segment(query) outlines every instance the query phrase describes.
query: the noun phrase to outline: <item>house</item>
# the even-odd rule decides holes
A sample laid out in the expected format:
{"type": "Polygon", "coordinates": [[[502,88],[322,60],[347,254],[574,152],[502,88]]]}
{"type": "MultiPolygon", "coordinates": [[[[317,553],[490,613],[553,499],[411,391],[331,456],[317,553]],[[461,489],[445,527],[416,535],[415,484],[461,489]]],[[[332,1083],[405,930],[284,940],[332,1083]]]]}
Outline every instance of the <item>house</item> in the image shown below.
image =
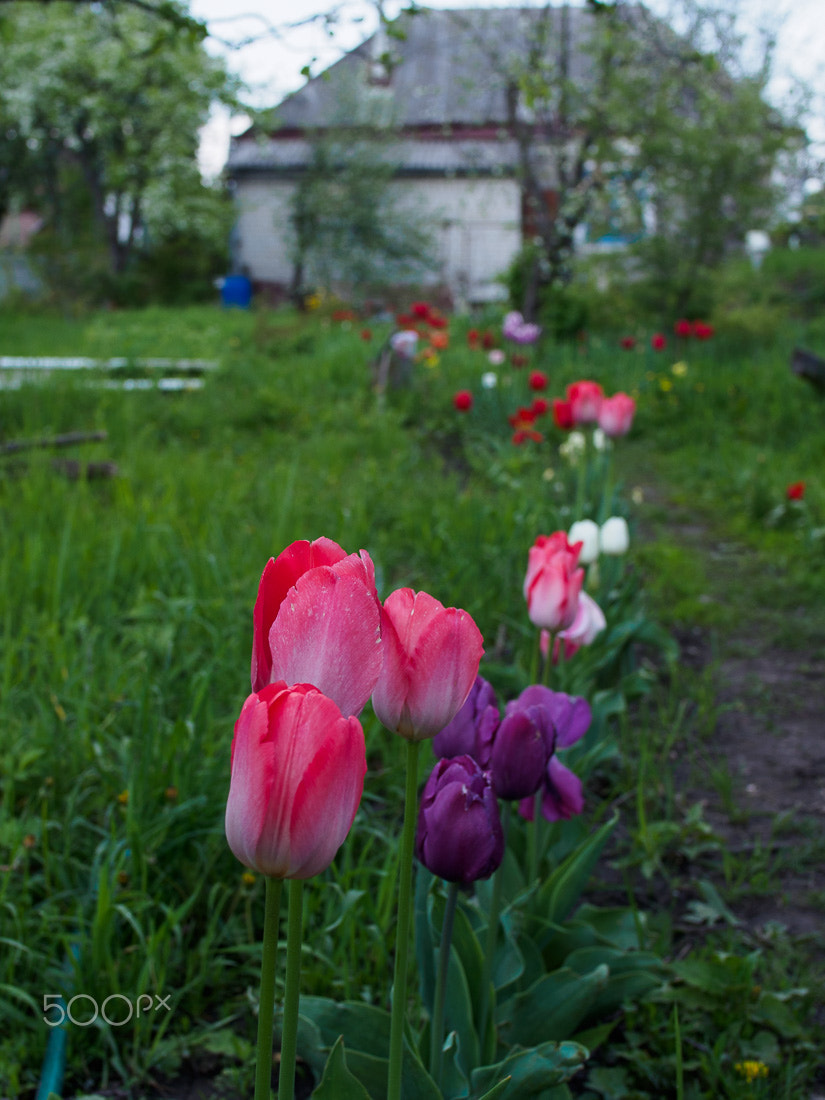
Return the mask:
{"type": "MultiPolygon", "coordinates": [[[[481,303],[505,296],[499,277],[535,229],[536,199],[526,201],[518,132],[534,124],[523,106],[516,107],[513,90],[517,74],[525,74],[533,50],[536,66],[559,65],[566,81],[587,80],[589,59],[584,44],[593,15],[587,10],[566,8],[423,10],[403,17],[363,43],[281,103],[274,111],[275,125],[267,134],[253,127],[232,141],[226,169],[239,211],[233,244],[235,267],[249,276],[256,287],[284,293],[296,282],[296,236],[293,216],[295,195],[312,162],[314,145],[324,133],[350,131],[356,141],[367,129],[384,134],[379,153],[393,168],[391,186],[399,208],[427,212],[434,257],[427,279],[446,288],[456,303],[481,303]]],[[[572,132],[560,135],[561,121],[543,143],[538,121],[530,152],[535,194],[551,213],[556,205],[558,150],[576,139],[572,132]]]]}

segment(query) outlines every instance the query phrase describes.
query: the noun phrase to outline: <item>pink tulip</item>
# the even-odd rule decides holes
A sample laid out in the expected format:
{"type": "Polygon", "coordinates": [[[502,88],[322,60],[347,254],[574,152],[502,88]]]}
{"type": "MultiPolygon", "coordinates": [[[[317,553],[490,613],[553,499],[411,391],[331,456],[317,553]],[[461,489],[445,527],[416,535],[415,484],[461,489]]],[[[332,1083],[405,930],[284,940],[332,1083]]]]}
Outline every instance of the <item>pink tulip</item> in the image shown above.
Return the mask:
{"type": "Polygon", "coordinates": [[[569,403],[572,420],[575,425],[583,425],[596,423],[604,396],[602,388],[599,384],[592,381],[582,380],[568,386],[566,396],[569,403]]]}
{"type": "MultiPolygon", "coordinates": [[[[570,626],[558,632],[555,638],[553,648],[553,662],[558,664],[562,643],[564,647],[564,660],[570,659],[582,646],[591,644],[606,627],[606,621],[603,611],[592,597],[585,591],[580,591],[577,612],[573,622],[570,626]]],[[[542,652],[546,660],[549,652],[549,633],[542,631],[541,640],[542,652]]]]}
{"type": "Polygon", "coordinates": [[[569,627],[575,619],[585,570],[578,567],[578,558],[583,544],[579,542],[570,545],[565,532],[559,531],[549,536],[539,536],[529,552],[527,572],[524,583],[524,593],[528,608],[528,616],[535,625],[552,632],[569,627]]]}
{"type": "Polygon", "coordinates": [[[380,606],[376,595],[373,563],[366,551],[349,555],[333,541],[322,537],[314,542],[300,541],[292,543],[275,559],[270,559],[263,572],[254,609],[251,678],[253,691],[260,691],[266,684],[282,680],[290,684],[309,683],[334,701],[344,715],[358,715],[376,684],[381,665],[380,606]]]}
{"type": "Polygon", "coordinates": [[[636,405],[634,399],[625,393],[620,392],[602,401],[598,416],[598,423],[605,435],[612,438],[625,435],[629,431],[633,421],[636,405]]]}
{"type": "Polygon", "coordinates": [[[290,687],[281,682],[270,684],[247,698],[237,721],[232,745],[231,778],[225,818],[226,836],[231,849],[242,864],[272,878],[310,878],[327,867],[348,834],[361,799],[366,766],[364,734],[357,718],[345,718],[333,702],[307,683],[290,687]]]}
{"type": "Polygon", "coordinates": [[[475,681],[483,651],[483,638],[472,618],[465,610],[446,608],[431,595],[406,588],[397,590],[389,595],[383,605],[382,626],[383,667],[372,698],[375,713],[384,726],[410,741],[420,741],[434,736],[450,723],[465,701],[475,681]]]}

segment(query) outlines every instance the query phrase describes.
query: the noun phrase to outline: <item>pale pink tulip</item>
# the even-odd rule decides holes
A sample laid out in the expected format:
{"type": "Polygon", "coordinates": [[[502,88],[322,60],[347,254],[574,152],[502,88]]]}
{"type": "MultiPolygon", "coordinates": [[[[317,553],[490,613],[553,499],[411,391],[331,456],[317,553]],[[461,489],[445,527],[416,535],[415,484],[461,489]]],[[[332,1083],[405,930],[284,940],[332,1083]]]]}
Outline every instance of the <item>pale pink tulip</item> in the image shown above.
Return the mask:
{"type": "Polygon", "coordinates": [[[364,736],[359,721],[353,717],[345,718],[333,702],[307,683],[289,686],[282,682],[270,684],[247,698],[236,723],[232,749],[230,786],[224,824],[229,847],[242,864],[272,878],[306,879],[317,874],[329,865],[350,829],[362,795],[366,764],[364,736]]]}
{"type": "Polygon", "coordinates": [[[413,742],[433,737],[451,721],[465,701],[475,681],[483,651],[483,638],[472,618],[465,610],[446,608],[431,595],[406,588],[391,593],[384,602],[382,620],[383,666],[372,698],[375,713],[384,726],[413,742]]]}
{"type": "Polygon", "coordinates": [[[631,428],[635,412],[636,404],[634,399],[625,393],[619,392],[610,397],[606,398],[602,401],[598,415],[598,424],[606,436],[613,438],[625,435],[631,428]]]}
{"type": "Polygon", "coordinates": [[[529,552],[527,572],[524,583],[524,595],[527,602],[529,619],[537,626],[552,632],[571,626],[575,618],[585,570],[577,566],[582,542],[570,543],[565,532],[559,531],[549,536],[539,536],[529,552]]]}
{"type": "MultiPolygon", "coordinates": [[[[570,626],[558,632],[554,641],[553,654],[554,663],[558,662],[562,643],[564,646],[564,658],[569,660],[582,646],[591,644],[606,627],[606,621],[603,611],[592,597],[586,592],[582,590],[579,594],[578,607],[575,619],[570,626]]],[[[544,647],[544,638],[542,638],[544,656],[547,657],[547,651],[544,647]]],[[[549,649],[549,635],[547,645],[549,649]]]]}
{"type": "Polygon", "coordinates": [[[332,540],[321,538],[311,543],[304,541],[294,542],[264,568],[254,609],[251,675],[253,692],[274,681],[311,684],[337,704],[344,715],[357,715],[368,700],[380,672],[382,657],[380,638],[380,606],[375,589],[374,568],[367,552],[349,555],[332,540]]]}

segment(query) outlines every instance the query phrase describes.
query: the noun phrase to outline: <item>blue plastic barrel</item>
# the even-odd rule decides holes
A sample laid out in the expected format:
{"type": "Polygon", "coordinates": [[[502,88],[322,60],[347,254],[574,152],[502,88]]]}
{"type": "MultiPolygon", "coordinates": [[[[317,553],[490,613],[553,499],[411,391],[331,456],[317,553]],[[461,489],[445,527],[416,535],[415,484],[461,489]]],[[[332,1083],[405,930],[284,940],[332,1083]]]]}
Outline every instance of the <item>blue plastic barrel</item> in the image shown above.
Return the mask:
{"type": "Polygon", "coordinates": [[[230,275],[225,278],[221,287],[221,300],[224,307],[247,309],[250,307],[252,298],[252,286],[249,278],[241,275],[230,275]]]}

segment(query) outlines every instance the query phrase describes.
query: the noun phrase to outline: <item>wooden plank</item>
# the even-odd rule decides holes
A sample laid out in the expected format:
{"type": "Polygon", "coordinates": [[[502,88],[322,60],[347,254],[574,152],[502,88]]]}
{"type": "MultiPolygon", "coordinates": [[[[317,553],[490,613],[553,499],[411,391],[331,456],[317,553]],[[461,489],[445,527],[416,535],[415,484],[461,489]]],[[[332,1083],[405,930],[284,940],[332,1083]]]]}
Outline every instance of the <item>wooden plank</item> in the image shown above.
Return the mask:
{"type": "Polygon", "coordinates": [[[10,440],[4,443],[0,443],[0,453],[8,454],[18,452],[25,449],[65,447],[81,443],[103,441],[108,439],[108,433],[104,430],[99,431],[85,432],[80,431],[65,433],[55,436],[32,439],[10,440]]]}

